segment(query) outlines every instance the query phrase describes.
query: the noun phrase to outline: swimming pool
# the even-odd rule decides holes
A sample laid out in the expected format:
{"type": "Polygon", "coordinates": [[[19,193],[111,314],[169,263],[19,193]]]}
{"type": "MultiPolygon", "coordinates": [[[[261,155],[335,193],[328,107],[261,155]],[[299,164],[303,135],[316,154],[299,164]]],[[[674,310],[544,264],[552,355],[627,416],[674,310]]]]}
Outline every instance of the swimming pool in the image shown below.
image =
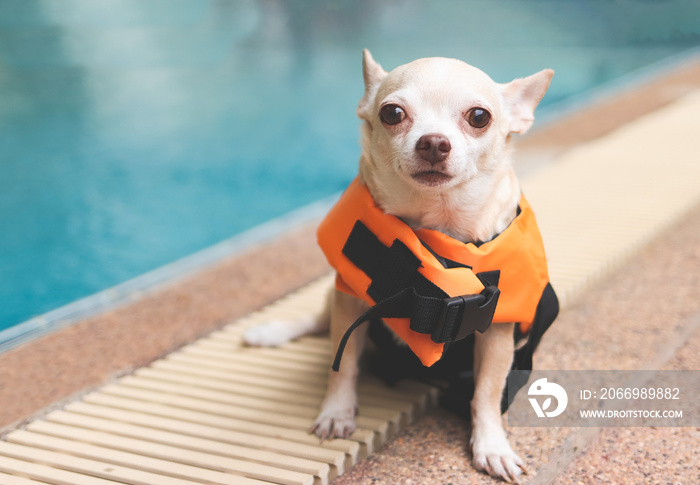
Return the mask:
{"type": "Polygon", "coordinates": [[[0,10],[0,330],[132,278],[341,190],[355,174],[358,154],[358,123],[353,112],[362,93],[360,51],[367,46],[387,70],[417,57],[435,55],[463,58],[503,82],[550,66],[558,72],[541,108],[555,110],[558,103],[700,44],[700,4],[678,0],[662,2],[542,1],[325,2],[164,0],[84,2],[80,0],[4,0],[0,10]]]}

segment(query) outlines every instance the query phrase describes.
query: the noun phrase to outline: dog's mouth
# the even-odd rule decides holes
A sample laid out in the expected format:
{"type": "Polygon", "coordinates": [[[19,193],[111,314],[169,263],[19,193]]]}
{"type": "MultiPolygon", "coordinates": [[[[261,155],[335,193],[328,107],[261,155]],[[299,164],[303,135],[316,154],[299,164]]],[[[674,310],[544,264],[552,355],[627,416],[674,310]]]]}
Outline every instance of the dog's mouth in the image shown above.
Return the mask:
{"type": "Polygon", "coordinates": [[[441,185],[450,181],[453,177],[443,172],[430,170],[415,173],[411,177],[416,181],[424,185],[431,186],[437,186],[441,185]]]}

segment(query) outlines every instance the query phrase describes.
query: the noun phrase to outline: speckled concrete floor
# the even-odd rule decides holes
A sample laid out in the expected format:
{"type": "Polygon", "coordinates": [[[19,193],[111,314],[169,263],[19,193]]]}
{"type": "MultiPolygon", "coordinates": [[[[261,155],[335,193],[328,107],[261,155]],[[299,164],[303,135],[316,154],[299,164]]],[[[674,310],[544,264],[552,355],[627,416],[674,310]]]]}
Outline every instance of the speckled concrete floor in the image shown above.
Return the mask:
{"type": "MultiPolygon", "coordinates": [[[[101,314],[0,355],[0,428],[8,427],[66,399],[99,386],[257,308],[329,271],[320,251],[316,250],[312,223],[257,248],[231,258],[142,298],[138,302],[101,314]]],[[[687,215],[664,240],[656,241],[629,264],[562,314],[543,342],[535,364],[540,368],[588,369],[597,368],[637,368],[655,358],[668,368],[699,369],[700,332],[692,327],[700,312],[700,208],[687,215]],[[675,345],[679,348],[662,362],[666,347],[675,345]],[[691,336],[687,341],[678,339],[685,333],[691,336]]],[[[510,428],[509,433],[513,447],[521,453],[531,474],[522,481],[529,483],[700,483],[698,444],[700,432],[697,428],[612,428],[583,434],[583,441],[574,439],[578,430],[563,428],[510,428]]],[[[381,483],[385,484],[494,483],[468,466],[467,424],[440,409],[406,430],[383,449],[336,480],[335,485],[381,483]]],[[[534,170],[545,161],[568,147],[604,134],[627,120],[658,107],[700,85],[700,62],[693,63],[641,87],[583,110],[520,141],[521,171],[534,170]]]]}

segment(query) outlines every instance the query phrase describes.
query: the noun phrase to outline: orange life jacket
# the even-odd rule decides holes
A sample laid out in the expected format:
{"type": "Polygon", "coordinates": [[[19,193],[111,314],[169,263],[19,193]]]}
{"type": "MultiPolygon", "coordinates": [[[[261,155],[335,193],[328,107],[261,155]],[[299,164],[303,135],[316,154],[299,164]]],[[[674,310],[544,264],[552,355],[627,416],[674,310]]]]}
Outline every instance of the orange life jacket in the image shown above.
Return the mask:
{"type": "MultiPolygon", "coordinates": [[[[435,290],[427,287],[432,284],[444,293],[431,293],[424,308],[395,315],[405,318],[384,318],[385,323],[402,338],[425,366],[431,366],[442,357],[445,347],[460,331],[459,327],[436,331],[430,327],[447,313],[461,310],[450,307],[450,297],[464,296],[466,303],[457,299],[465,308],[454,325],[468,326],[473,312],[477,328],[483,332],[490,323],[516,322],[521,334],[527,334],[530,330],[549,279],[543,243],[533,212],[525,198],[521,198],[517,216],[506,229],[492,240],[481,244],[464,243],[434,230],[424,229],[414,230],[398,218],[382,211],[376,204],[366,186],[355,179],[319,226],[317,234],[319,244],[332,267],[337,271],[336,288],[373,306],[398,294],[422,296],[435,290]],[[385,288],[376,289],[379,279],[385,288]],[[417,332],[414,324],[422,319],[417,332]]],[[[392,304],[394,308],[409,304],[407,297],[400,297],[392,304]]],[[[354,326],[346,334],[346,341],[354,326]]],[[[463,328],[460,337],[466,336],[463,328]]],[[[473,327],[466,332],[473,334],[473,327]]]]}

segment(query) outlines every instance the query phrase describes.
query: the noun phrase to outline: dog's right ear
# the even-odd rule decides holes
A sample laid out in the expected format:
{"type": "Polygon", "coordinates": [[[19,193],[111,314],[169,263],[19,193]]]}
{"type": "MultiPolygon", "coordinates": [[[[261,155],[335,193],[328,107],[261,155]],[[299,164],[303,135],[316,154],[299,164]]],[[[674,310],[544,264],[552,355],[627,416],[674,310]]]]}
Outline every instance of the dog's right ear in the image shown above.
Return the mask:
{"type": "Polygon", "coordinates": [[[373,58],[369,50],[364,48],[363,53],[363,74],[365,90],[362,98],[359,103],[357,110],[357,114],[361,118],[369,120],[371,114],[369,111],[380,83],[387,74],[387,73],[373,58]]]}
{"type": "Polygon", "coordinates": [[[510,118],[509,129],[509,133],[516,133],[523,134],[528,131],[534,121],[534,113],[535,109],[545,94],[553,77],[554,71],[550,69],[546,69],[525,78],[516,79],[507,84],[501,85],[510,118]]]}

